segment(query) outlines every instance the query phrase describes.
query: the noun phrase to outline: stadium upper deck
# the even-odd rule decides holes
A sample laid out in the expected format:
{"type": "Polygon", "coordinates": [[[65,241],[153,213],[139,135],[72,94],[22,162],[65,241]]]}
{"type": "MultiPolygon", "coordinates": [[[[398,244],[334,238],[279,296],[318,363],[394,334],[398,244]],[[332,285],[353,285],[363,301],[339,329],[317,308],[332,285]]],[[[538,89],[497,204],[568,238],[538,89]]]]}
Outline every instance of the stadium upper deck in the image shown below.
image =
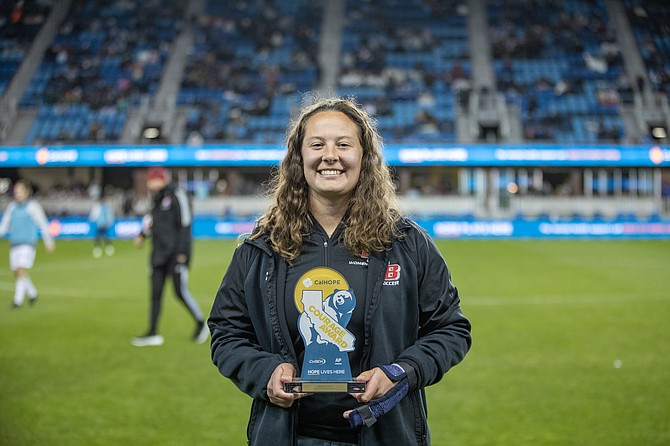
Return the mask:
{"type": "Polygon", "coordinates": [[[350,0],[327,2],[265,0],[213,1],[68,1],[38,2],[3,2],[3,8],[11,12],[0,25],[3,65],[0,78],[4,108],[10,110],[3,119],[4,144],[22,145],[99,141],[126,144],[142,141],[141,129],[153,125],[160,127],[163,143],[280,142],[291,111],[305,93],[316,90],[353,95],[377,116],[386,142],[472,142],[483,140],[503,142],[636,143],[653,140],[650,127],[667,127],[670,36],[667,28],[668,6],[653,1],[613,0],[552,2],[480,0],[439,2],[428,0],[362,2],[350,0]],[[20,62],[34,65],[29,82],[13,82],[20,62]],[[492,118],[492,130],[482,115],[492,118]]]}

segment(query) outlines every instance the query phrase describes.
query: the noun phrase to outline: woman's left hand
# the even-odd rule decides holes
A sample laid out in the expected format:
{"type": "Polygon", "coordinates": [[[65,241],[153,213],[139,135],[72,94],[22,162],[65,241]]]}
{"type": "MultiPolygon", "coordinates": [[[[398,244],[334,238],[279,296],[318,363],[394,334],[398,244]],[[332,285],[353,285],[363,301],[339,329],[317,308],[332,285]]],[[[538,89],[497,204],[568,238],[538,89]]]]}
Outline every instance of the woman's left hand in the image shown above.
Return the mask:
{"type": "Polygon", "coordinates": [[[363,372],[354,379],[357,381],[367,382],[365,393],[350,394],[361,403],[365,404],[374,399],[381,397],[392,388],[394,387],[395,383],[394,384],[379,367],[363,372]]]}
{"type": "Polygon", "coordinates": [[[408,394],[409,384],[406,371],[399,364],[390,364],[374,368],[359,375],[355,380],[367,382],[365,393],[352,394],[363,406],[343,413],[344,418],[348,420],[352,427],[364,425],[371,426],[382,416],[391,410],[408,394]]]}

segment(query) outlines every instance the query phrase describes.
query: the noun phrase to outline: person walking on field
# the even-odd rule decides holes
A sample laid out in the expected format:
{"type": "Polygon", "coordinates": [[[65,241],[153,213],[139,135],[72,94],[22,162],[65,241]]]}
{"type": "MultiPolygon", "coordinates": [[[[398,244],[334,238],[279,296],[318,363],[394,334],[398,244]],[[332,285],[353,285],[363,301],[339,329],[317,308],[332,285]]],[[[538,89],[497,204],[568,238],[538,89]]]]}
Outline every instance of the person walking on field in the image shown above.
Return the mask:
{"type": "Polygon", "coordinates": [[[55,244],[49,232],[47,218],[41,205],[31,198],[31,189],[29,183],[19,179],[14,186],[14,199],[7,208],[0,223],[0,237],[9,233],[10,253],[10,267],[15,276],[15,290],[12,308],[22,307],[27,293],[31,305],[37,302],[38,291],[32,282],[28,272],[34,265],[37,241],[40,232],[47,252],[53,252],[55,244]]]}
{"type": "Polygon", "coordinates": [[[103,245],[104,247],[104,253],[108,256],[114,255],[114,248],[109,237],[109,229],[113,226],[115,218],[114,211],[109,199],[108,192],[104,191],[93,206],[89,215],[89,220],[95,227],[95,233],[93,255],[96,258],[100,258],[103,253],[103,245]]]}
{"type": "Polygon", "coordinates": [[[152,212],[144,218],[142,232],[135,238],[135,243],[138,247],[142,246],[144,238],[152,237],[152,248],[150,261],[151,273],[151,294],[148,331],[143,335],[132,339],[131,344],[139,347],[163,345],[164,337],[158,333],[158,325],[162,304],[163,287],[168,276],[172,277],[174,292],[190,313],[196,324],[192,338],[195,343],[203,343],[210,335],[204,321],[203,314],[189,290],[188,283],[189,264],[191,255],[191,233],[192,213],[190,200],[185,191],[170,184],[167,169],[160,167],[150,167],[147,172],[147,186],[153,196],[152,212]]]}

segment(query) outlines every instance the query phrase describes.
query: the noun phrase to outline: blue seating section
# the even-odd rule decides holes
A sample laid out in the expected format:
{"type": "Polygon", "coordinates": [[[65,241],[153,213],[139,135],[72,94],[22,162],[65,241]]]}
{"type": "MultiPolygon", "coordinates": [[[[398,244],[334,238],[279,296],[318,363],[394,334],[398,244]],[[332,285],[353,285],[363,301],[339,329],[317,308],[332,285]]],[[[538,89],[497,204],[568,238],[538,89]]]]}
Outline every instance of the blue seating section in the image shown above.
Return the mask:
{"type": "Polygon", "coordinates": [[[42,107],[26,140],[26,144],[96,140],[115,141],[120,135],[119,127],[126,119],[128,106],[139,104],[141,97],[155,93],[169,54],[170,44],[177,36],[184,13],[177,0],[161,1],[129,2],[122,0],[92,0],[84,2],[74,2],[72,8],[47,52],[44,60],[23,96],[19,105],[42,107]]]}
{"type": "Polygon", "coordinates": [[[41,144],[49,142],[95,141],[99,142],[118,139],[126,122],[126,114],[113,109],[91,110],[87,104],[74,104],[70,105],[44,105],[40,106],[37,118],[27,137],[34,144],[41,144]]]}
{"type": "Polygon", "coordinates": [[[33,40],[38,33],[51,10],[51,7],[35,0],[26,0],[22,2],[14,1],[6,1],[0,2],[0,98],[4,92],[28,51],[33,40]]]}
{"type": "Polygon", "coordinates": [[[624,138],[624,125],[617,112],[618,90],[624,79],[622,60],[609,25],[606,9],[602,1],[584,2],[573,0],[553,3],[551,15],[545,8],[536,8],[536,2],[528,0],[489,0],[487,4],[487,14],[491,31],[494,68],[498,82],[498,89],[505,92],[508,102],[519,105],[526,140],[545,140],[560,143],[576,143],[621,142],[624,138]]]}
{"type": "Polygon", "coordinates": [[[662,1],[654,1],[644,2],[628,0],[622,0],[648,74],[651,90],[666,94],[670,99],[670,3],[662,1]]]}
{"type": "Polygon", "coordinates": [[[254,0],[241,3],[233,3],[210,0],[198,22],[196,37],[188,62],[181,89],[177,99],[178,104],[189,106],[186,142],[190,142],[194,135],[204,141],[248,141],[266,143],[281,143],[292,106],[301,99],[299,94],[314,90],[318,81],[317,58],[322,8],[307,0],[287,2],[282,0],[254,0]]]}
{"type": "MultiPolygon", "coordinates": [[[[247,0],[240,2],[207,1],[204,13],[194,19],[196,34],[176,103],[188,109],[184,142],[220,141],[280,143],[292,111],[299,105],[304,94],[317,88],[320,74],[317,62],[324,10],[322,1],[247,0]]],[[[519,107],[525,139],[561,143],[629,142],[616,106],[622,92],[631,90],[603,0],[579,0],[553,1],[539,9],[537,0],[487,0],[486,4],[498,90],[503,92],[508,102],[519,107]]],[[[182,27],[185,3],[178,0],[131,2],[124,0],[75,1],[19,104],[40,109],[25,144],[98,140],[116,142],[127,119],[127,110],[157,90],[171,46],[182,27]]],[[[356,98],[377,119],[384,140],[398,142],[456,142],[456,110],[470,88],[472,68],[468,52],[467,10],[460,0],[346,0],[340,71],[335,93],[356,98]]],[[[622,0],[648,72],[651,89],[670,95],[670,3],[622,0]]],[[[19,2],[0,2],[0,95],[6,89],[50,10],[38,0],[25,0],[20,11],[13,10],[19,2]]]]}
{"type": "Polygon", "coordinates": [[[346,18],[342,46],[342,67],[337,93],[355,97],[377,118],[383,138],[399,142],[442,142],[455,141],[455,102],[459,86],[469,83],[470,64],[468,60],[468,51],[466,17],[459,11],[457,2],[430,2],[421,0],[373,2],[363,2],[348,0],[345,9],[346,18]]]}

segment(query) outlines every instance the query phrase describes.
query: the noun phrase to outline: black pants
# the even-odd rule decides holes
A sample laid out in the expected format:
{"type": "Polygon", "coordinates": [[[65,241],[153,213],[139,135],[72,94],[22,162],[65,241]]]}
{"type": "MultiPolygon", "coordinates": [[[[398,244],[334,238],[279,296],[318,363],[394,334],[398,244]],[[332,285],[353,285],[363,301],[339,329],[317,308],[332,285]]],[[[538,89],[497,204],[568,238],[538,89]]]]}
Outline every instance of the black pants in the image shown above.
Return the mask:
{"type": "Polygon", "coordinates": [[[197,323],[203,321],[203,315],[197,303],[191,294],[188,288],[188,266],[172,261],[166,265],[156,266],[152,266],[151,279],[151,304],[149,334],[153,335],[158,332],[158,321],[160,316],[162,305],[162,297],[164,286],[168,276],[172,276],[173,285],[174,291],[177,297],[185,306],[197,323]]]}

